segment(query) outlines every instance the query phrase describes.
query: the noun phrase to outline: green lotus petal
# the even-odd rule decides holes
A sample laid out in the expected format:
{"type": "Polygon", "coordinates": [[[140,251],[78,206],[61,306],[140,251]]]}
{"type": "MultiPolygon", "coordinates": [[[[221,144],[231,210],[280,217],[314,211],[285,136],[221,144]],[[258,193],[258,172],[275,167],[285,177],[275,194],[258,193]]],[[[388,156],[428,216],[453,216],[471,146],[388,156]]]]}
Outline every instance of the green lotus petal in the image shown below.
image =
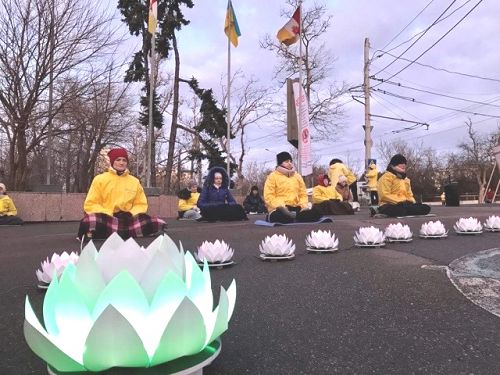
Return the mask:
{"type": "Polygon", "coordinates": [[[48,334],[56,336],[59,334],[59,331],[56,320],[56,315],[55,311],[56,307],[59,302],[60,293],[59,292],[59,281],[57,277],[54,277],[51,282],[46,292],[43,304],[43,316],[45,328],[48,334]]]}
{"type": "Polygon", "coordinates": [[[227,290],[228,300],[229,298],[228,320],[230,320],[234,311],[235,304],[236,298],[236,282],[233,278],[233,280],[227,290]]]}
{"type": "Polygon", "coordinates": [[[47,334],[41,325],[32,308],[28,298],[26,296],[25,307],[24,336],[28,345],[36,355],[55,368],[60,371],[71,372],[82,371],[86,369],[83,366],[59,348],[57,346],[55,342],[47,334]]]}
{"type": "Polygon", "coordinates": [[[162,251],[157,251],[153,256],[147,268],[144,272],[140,282],[148,301],[151,301],[161,280],[165,277],[166,273],[171,272],[177,274],[182,279],[183,272],[177,269],[177,265],[167,253],[162,251]]]}
{"type": "Polygon", "coordinates": [[[215,324],[211,336],[206,342],[206,344],[210,343],[218,337],[227,330],[228,326],[228,312],[229,304],[228,297],[225,290],[221,286],[220,291],[219,304],[215,311],[216,317],[215,324]]]}
{"type": "Polygon", "coordinates": [[[213,309],[213,296],[211,286],[210,276],[208,268],[208,265],[205,264],[202,272],[192,254],[188,252],[185,256],[186,260],[186,284],[188,291],[188,296],[199,309],[205,319],[208,319],[213,309]]]}
{"type": "Polygon", "coordinates": [[[90,242],[91,246],[87,245],[80,255],[76,268],[75,283],[86,304],[88,311],[93,311],[96,302],[99,296],[105,287],[105,282],[96,261],[97,251],[94,245],[90,242]]]}
{"type": "Polygon", "coordinates": [[[187,355],[198,353],[203,349],[206,340],[205,329],[202,315],[196,306],[186,297],[182,302],[167,326],[161,338],[158,348],[151,361],[152,366],[162,363],[187,355]]]}
{"type": "Polygon", "coordinates": [[[108,306],[99,317],[92,328],[86,341],[86,350],[83,356],[84,367],[91,371],[102,371],[115,366],[126,367],[149,367],[149,358],[145,350],[142,342],[140,338],[129,321],[112,306],[108,306]]]}

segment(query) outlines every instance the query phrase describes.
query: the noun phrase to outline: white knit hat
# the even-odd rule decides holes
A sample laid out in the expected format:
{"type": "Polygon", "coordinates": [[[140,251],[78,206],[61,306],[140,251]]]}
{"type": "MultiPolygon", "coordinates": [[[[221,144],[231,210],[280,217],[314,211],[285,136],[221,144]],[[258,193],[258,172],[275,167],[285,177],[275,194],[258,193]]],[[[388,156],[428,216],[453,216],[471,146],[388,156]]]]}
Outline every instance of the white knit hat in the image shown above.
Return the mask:
{"type": "Polygon", "coordinates": [[[0,189],[1,189],[5,192],[6,191],[6,187],[5,184],[1,183],[0,184],[0,189]]]}

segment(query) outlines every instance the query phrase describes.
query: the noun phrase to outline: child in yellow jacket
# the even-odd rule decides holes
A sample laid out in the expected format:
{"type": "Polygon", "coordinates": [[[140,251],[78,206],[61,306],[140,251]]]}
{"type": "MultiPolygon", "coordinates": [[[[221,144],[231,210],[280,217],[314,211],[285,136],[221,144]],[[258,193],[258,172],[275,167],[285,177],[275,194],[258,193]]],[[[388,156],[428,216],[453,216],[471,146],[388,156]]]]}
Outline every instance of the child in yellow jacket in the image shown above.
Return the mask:
{"type": "Polygon", "coordinates": [[[12,199],[6,194],[6,187],[4,183],[0,183],[0,225],[23,225],[23,220],[17,216],[17,210],[12,199]]]}

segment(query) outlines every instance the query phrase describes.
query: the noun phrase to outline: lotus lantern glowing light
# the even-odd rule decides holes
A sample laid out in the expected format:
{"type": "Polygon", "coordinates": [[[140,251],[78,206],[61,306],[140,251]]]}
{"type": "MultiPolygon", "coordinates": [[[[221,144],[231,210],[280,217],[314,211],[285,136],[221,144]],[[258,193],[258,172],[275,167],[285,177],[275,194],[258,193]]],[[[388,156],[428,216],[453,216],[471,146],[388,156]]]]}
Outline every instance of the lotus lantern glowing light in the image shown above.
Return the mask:
{"type": "Polygon", "coordinates": [[[353,238],[355,243],[363,245],[377,245],[384,244],[385,238],[384,233],[379,229],[372,226],[368,227],[360,227],[358,231],[355,234],[353,238]]]}
{"type": "Polygon", "coordinates": [[[54,253],[50,259],[47,256],[47,259],[41,263],[41,269],[36,270],[36,274],[37,278],[41,283],[48,284],[52,281],[53,276],[55,275],[59,278],[68,264],[70,263],[75,264],[77,263],[79,258],[78,254],[74,252],[68,254],[65,250],[61,255],[54,253]]]}
{"type": "Polygon", "coordinates": [[[290,256],[294,254],[295,250],[295,246],[292,241],[287,238],[286,235],[279,235],[275,234],[270,237],[266,236],[259,246],[260,253],[267,256],[290,256]]]}
{"type": "Polygon", "coordinates": [[[488,217],[484,223],[485,230],[486,229],[492,231],[500,231],[500,216],[493,216],[495,215],[488,217]]]}
{"type": "Polygon", "coordinates": [[[386,227],[385,232],[385,236],[388,238],[398,240],[409,240],[411,239],[413,235],[408,225],[404,225],[398,222],[398,223],[394,224],[390,224],[386,227]]]}
{"type": "Polygon", "coordinates": [[[447,232],[443,224],[443,223],[438,220],[436,221],[430,221],[423,224],[422,225],[420,230],[420,234],[423,236],[444,236],[448,233],[447,232]]]}
{"type": "Polygon", "coordinates": [[[204,241],[198,248],[198,252],[194,254],[198,261],[202,262],[205,260],[210,263],[223,263],[231,261],[234,254],[234,249],[230,248],[228,244],[223,241],[216,240],[215,242],[204,241]]]}
{"type": "Polygon", "coordinates": [[[468,218],[461,218],[456,222],[454,226],[454,230],[457,232],[481,232],[482,230],[482,226],[480,222],[477,218],[470,217],[468,218]]]}
{"type": "Polygon", "coordinates": [[[219,337],[226,329],[234,308],[236,289],[234,280],[227,291],[221,288],[218,306],[214,309],[209,270],[206,262],[202,271],[191,254],[178,249],[174,242],[165,235],[159,237],[144,250],[132,239],[124,241],[115,233],[102,246],[99,253],[91,242],[84,248],[76,265],[68,264],[59,280],[54,278],[49,287],[43,303],[44,327],[38,320],[26,296],[24,334],[30,348],[56,371],[62,372],[91,371],[98,372],[114,367],[150,367],[162,364],[184,356],[190,356],[201,352],[219,337]]]}
{"type": "Polygon", "coordinates": [[[334,233],[333,234],[329,231],[317,230],[319,231],[312,231],[306,238],[305,242],[307,247],[314,249],[338,249],[339,241],[336,237],[334,233]]]}

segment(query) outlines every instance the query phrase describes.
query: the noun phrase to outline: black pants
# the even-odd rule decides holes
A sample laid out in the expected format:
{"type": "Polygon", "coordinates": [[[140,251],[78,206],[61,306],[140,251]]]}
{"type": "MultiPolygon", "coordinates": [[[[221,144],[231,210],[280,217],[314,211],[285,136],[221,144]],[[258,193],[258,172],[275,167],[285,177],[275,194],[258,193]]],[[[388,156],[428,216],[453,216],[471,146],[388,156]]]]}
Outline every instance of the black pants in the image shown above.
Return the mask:
{"type": "Polygon", "coordinates": [[[313,208],[319,211],[323,215],[353,215],[354,211],[352,207],[348,202],[344,202],[337,200],[331,200],[324,201],[313,205],[313,208]]]}
{"type": "Polygon", "coordinates": [[[287,214],[285,210],[281,209],[278,209],[270,213],[267,217],[267,221],[281,223],[286,224],[296,222],[315,222],[319,220],[322,216],[320,212],[314,208],[307,210],[303,210],[302,212],[300,207],[287,206],[286,209],[290,212],[296,213],[294,218],[287,214]]]}
{"type": "Polygon", "coordinates": [[[349,187],[351,191],[353,197],[353,201],[356,202],[358,202],[358,196],[357,181],[354,181],[349,187]]]}
{"type": "Polygon", "coordinates": [[[2,215],[4,216],[0,216],[0,225],[21,225],[24,223],[22,219],[17,216],[12,216],[2,215]]]}
{"type": "Polygon", "coordinates": [[[384,204],[378,208],[378,213],[386,215],[390,217],[415,216],[413,215],[425,215],[429,213],[431,209],[429,205],[418,203],[403,202],[396,204],[384,204]]]}
{"type": "Polygon", "coordinates": [[[248,220],[245,212],[242,206],[237,204],[231,205],[227,204],[219,205],[201,208],[202,219],[208,221],[231,221],[248,220]]]}
{"type": "Polygon", "coordinates": [[[370,195],[371,205],[375,205],[374,206],[378,205],[378,192],[376,191],[370,191],[370,195]]]}

